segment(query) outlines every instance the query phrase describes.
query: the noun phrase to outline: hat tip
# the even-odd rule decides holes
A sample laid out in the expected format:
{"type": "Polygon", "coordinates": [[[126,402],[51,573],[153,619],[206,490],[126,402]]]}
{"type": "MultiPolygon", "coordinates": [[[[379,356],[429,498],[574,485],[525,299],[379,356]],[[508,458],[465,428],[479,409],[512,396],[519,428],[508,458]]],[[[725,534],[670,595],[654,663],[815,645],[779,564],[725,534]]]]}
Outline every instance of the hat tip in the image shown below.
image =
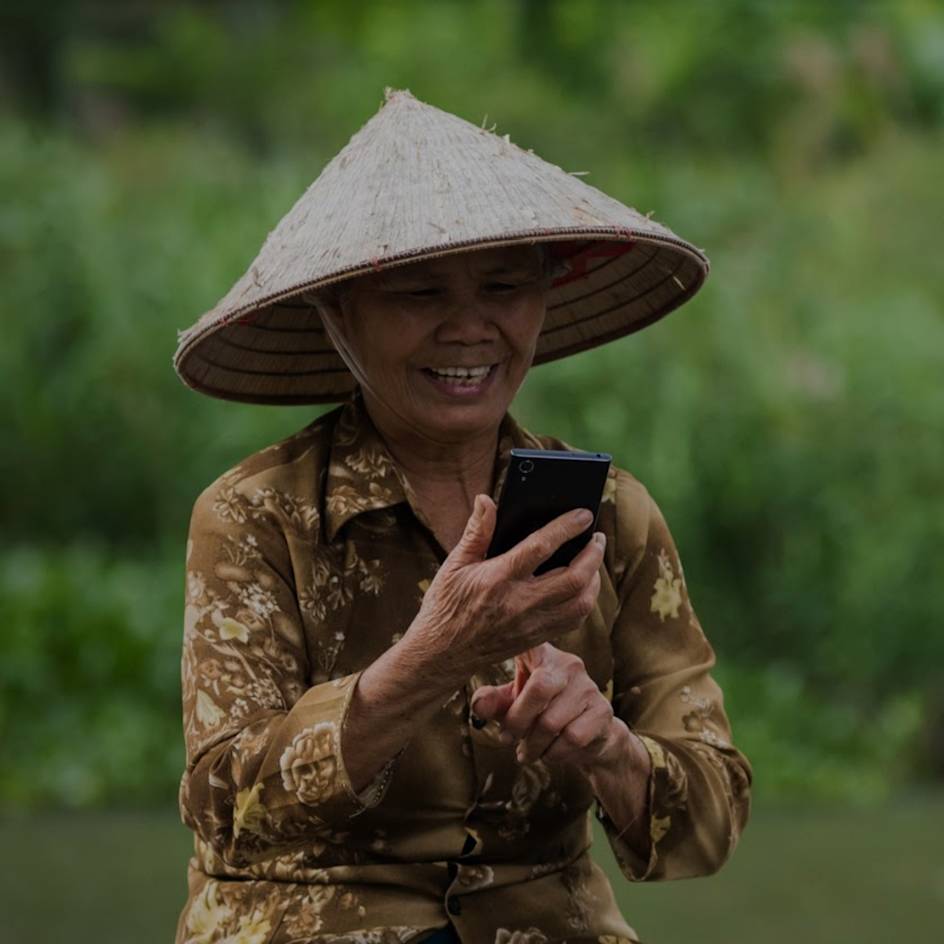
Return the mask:
{"type": "Polygon", "coordinates": [[[409,89],[400,89],[389,86],[385,86],[384,91],[384,100],[385,104],[390,102],[395,96],[402,95],[408,97],[413,98],[412,94],[409,89]]]}

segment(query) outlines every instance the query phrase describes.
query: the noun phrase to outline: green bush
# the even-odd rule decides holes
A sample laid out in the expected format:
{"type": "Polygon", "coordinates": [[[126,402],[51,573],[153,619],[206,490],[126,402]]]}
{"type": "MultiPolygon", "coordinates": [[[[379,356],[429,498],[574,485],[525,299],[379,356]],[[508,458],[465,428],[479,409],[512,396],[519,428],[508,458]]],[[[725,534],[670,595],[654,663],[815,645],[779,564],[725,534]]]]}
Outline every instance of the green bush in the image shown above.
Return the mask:
{"type": "Polygon", "coordinates": [[[101,547],[86,543],[61,549],[13,548],[0,557],[0,623],[3,627],[3,657],[0,661],[0,807],[127,805],[175,802],[175,787],[183,768],[179,673],[182,632],[183,550],[176,561],[121,559],[101,547]]]}

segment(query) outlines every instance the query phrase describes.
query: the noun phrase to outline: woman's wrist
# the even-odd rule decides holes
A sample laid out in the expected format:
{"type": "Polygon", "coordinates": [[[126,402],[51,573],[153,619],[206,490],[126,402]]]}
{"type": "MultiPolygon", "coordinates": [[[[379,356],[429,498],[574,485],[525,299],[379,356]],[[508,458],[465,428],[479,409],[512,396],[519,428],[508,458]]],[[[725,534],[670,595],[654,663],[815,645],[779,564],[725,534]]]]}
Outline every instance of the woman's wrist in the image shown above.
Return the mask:
{"type": "Polygon", "coordinates": [[[607,742],[599,758],[587,771],[588,775],[614,778],[623,776],[629,768],[634,773],[641,769],[648,769],[649,761],[648,752],[638,736],[619,718],[615,716],[611,720],[607,742]]]}
{"type": "Polygon", "coordinates": [[[442,697],[447,700],[457,690],[463,687],[475,672],[475,668],[460,663],[455,647],[443,641],[443,636],[436,629],[416,620],[398,642],[387,651],[397,671],[405,672],[411,678],[422,678],[428,682],[427,690],[432,700],[442,697]]]}
{"type": "Polygon", "coordinates": [[[614,717],[611,723],[611,736],[599,760],[592,766],[584,769],[595,795],[613,823],[618,824],[618,828],[639,840],[648,834],[647,810],[649,781],[651,773],[651,761],[648,751],[642,741],[621,719],[614,717]]]}
{"type": "Polygon", "coordinates": [[[414,718],[428,714],[432,716],[464,683],[443,659],[438,659],[433,649],[419,636],[407,633],[362,672],[361,684],[372,701],[385,703],[388,712],[408,718],[414,718]]]}
{"type": "Polygon", "coordinates": [[[417,661],[411,645],[400,640],[361,672],[352,696],[345,725],[343,753],[352,787],[357,794],[363,790],[384,764],[399,753],[436,713],[454,692],[445,690],[443,682],[417,661]],[[369,751],[362,750],[369,743],[369,751]]]}
{"type": "Polygon", "coordinates": [[[376,772],[379,759],[392,757],[406,745],[418,731],[430,721],[464,683],[448,673],[436,661],[435,653],[420,633],[406,634],[361,672],[351,702],[345,727],[345,758],[355,791],[363,787],[376,772]],[[361,756],[358,750],[351,751],[351,746],[365,743],[369,735],[371,745],[369,756],[361,756]]]}

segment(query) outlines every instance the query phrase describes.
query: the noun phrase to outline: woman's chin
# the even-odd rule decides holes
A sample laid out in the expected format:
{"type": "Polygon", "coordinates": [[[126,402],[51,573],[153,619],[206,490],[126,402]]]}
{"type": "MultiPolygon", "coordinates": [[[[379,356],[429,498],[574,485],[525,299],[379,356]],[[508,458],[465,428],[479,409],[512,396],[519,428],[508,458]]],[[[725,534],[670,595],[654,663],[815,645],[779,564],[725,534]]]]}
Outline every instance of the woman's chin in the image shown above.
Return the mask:
{"type": "Polygon", "coordinates": [[[453,442],[457,444],[467,441],[470,437],[486,433],[499,427],[504,411],[497,405],[480,403],[476,405],[471,404],[447,406],[446,407],[431,405],[420,412],[418,425],[428,432],[431,437],[441,442],[453,442]]]}

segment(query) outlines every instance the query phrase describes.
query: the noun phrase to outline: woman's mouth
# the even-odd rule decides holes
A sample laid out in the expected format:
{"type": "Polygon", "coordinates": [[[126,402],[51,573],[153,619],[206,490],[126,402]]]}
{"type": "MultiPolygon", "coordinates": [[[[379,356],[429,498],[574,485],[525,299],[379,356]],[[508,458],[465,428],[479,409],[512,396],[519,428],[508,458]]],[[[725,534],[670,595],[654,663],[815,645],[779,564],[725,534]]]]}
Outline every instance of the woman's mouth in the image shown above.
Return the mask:
{"type": "Polygon", "coordinates": [[[422,372],[439,391],[455,396],[474,396],[483,392],[489,385],[496,372],[497,364],[470,367],[460,366],[448,366],[432,368],[422,368],[422,372]]]}

